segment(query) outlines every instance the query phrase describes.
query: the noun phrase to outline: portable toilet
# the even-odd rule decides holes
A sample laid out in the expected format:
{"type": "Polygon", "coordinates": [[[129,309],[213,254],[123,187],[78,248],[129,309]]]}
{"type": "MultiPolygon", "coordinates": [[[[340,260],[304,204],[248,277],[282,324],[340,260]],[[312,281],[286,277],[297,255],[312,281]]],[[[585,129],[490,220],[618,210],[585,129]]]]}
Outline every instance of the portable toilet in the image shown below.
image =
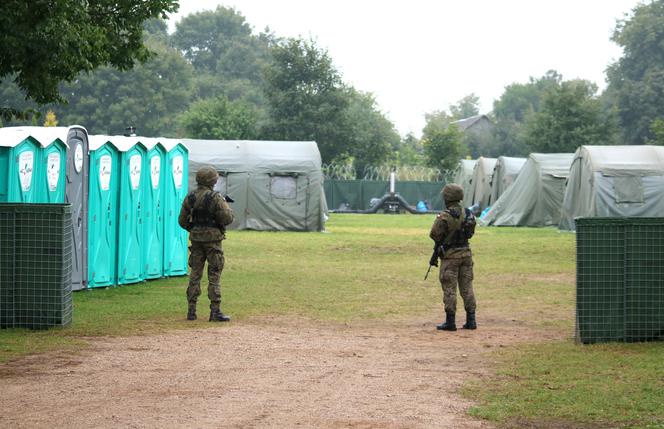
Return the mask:
{"type": "Polygon", "coordinates": [[[111,138],[120,152],[118,227],[117,267],[117,285],[136,283],[144,280],[143,245],[144,240],[143,221],[143,182],[150,178],[143,171],[144,161],[146,157],[146,147],[138,141],[137,137],[129,137],[119,136],[111,138]]]}
{"type": "Polygon", "coordinates": [[[165,157],[166,153],[164,146],[155,139],[149,139],[141,138],[141,142],[145,145],[148,151],[145,160],[143,170],[149,173],[149,180],[143,180],[143,228],[144,232],[143,251],[145,279],[161,278],[164,274],[164,198],[165,176],[162,167],[166,165],[165,157]]]}
{"type": "Polygon", "coordinates": [[[29,127],[9,127],[0,129],[0,202],[37,203],[38,193],[38,175],[34,171],[38,167],[41,151],[39,143],[30,133],[29,127]]]}
{"type": "Polygon", "coordinates": [[[108,136],[89,135],[89,146],[90,152],[89,163],[88,230],[88,288],[112,286],[116,284],[117,273],[116,269],[117,255],[118,226],[119,178],[120,174],[119,153],[117,148],[108,136]]]}
{"type": "Polygon", "coordinates": [[[43,148],[40,152],[40,164],[36,170],[37,176],[37,195],[36,202],[43,203],[65,203],[66,183],[65,177],[66,173],[67,146],[64,141],[66,137],[61,138],[53,136],[41,141],[43,148]]]}
{"type": "Polygon", "coordinates": [[[178,220],[181,204],[187,194],[188,184],[188,149],[176,139],[164,139],[162,143],[167,151],[166,158],[164,197],[165,208],[164,221],[164,276],[171,276],[186,275],[188,258],[188,233],[179,226],[178,220]]]}
{"type": "Polygon", "coordinates": [[[89,148],[87,131],[83,127],[73,126],[68,129],[66,140],[68,148],[66,163],[66,179],[65,202],[72,204],[72,245],[73,249],[72,260],[72,290],[86,289],[88,282],[88,266],[87,262],[88,254],[88,203],[89,169],[89,158],[88,154],[89,148]]]}

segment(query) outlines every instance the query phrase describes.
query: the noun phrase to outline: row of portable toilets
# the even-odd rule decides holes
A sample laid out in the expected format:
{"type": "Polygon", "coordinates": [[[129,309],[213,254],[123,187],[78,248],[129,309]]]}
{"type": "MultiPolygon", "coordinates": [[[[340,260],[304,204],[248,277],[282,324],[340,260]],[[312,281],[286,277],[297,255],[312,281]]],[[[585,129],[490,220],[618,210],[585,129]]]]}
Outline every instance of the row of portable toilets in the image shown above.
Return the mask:
{"type": "Polygon", "coordinates": [[[187,274],[187,234],[177,223],[181,203],[187,194],[188,160],[188,149],[176,139],[89,135],[83,127],[18,127],[0,128],[0,202],[15,203],[72,203],[72,290],[134,283],[166,276],[178,276],[187,274]]]}

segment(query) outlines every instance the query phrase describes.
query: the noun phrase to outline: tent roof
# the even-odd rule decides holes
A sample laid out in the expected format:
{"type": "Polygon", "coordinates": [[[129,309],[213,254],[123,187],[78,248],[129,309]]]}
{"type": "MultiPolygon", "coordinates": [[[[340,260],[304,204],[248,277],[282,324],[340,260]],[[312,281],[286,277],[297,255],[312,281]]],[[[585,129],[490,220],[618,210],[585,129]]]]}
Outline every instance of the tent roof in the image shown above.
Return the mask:
{"type": "Polygon", "coordinates": [[[509,157],[505,156],[500,156],[497,160],[494,169],[501,168],[508,174],[517,174],[526,162],[526,158],[509,157]]]}
{"type": "Polygon", "coordinates": [[[46,147],[58,139],[66,144],[68,133],[71,127],[48,127],[26,126],[24,127],[10,127],[0,128],[0,146],[5,147],[15,147],[29,137],[35,139],[42,147],[46,147]]]}
{"type": "Polygon", "coordinates": [[[592,168],[593,172],[601,172],[606,174],[617,173],[621,174],[651,172],[656,174],[660,174],[664,173],[664,147],[660,146],[582,146],[577,152],[577,158],[587,158],[592,168]]]}
{"type": "Polygon", "coordinates": [[[529,155],[529,159],[531,159],[535,162],[539,169],[540,175],[545,174],[561,177],[568,177],[569,175],[570,166],[574,157],[574,153],[557,153],[551,154],[533,153],[529,155]]]}
{"type": "Polygon", "coordinates": [[[222,171],[245,171],[249,169],[262,169],[291,171],[295,172],[300,171],[321,170],[321,159],[317,144],[313,141],[259,141],[237,140],[205,140],[183,139],[182,141],[189,149],[189,161],[198,164],[209,164],[222,171]]]}

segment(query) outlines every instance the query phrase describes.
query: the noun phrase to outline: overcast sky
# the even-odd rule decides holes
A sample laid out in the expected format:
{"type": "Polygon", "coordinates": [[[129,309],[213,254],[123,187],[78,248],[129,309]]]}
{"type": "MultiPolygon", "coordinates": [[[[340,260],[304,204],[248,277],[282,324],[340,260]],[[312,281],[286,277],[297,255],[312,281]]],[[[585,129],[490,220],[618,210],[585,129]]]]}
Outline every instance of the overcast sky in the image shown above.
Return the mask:
{"type": "Polygon", "coordinates": [[[566,79],[583,78],[595,82],[602,90],[605,86],[605,70],[608,64],[620,57],[621,51],[610,39],[615,23],[638,4],[639,0],[407,0],[180,0],[180,11],[170,19],[175,23],[183,16],[202,10],[213,10],[219,5],[233,7],[241,13],[257,34],[267,26],[279,37],[313,37],[319,47],[327,50],[344,80],[359,90],[374,93],[381,110],[394,122],[401,135],[411,132],[420,137],[425,113],[444,109],[472,92],[480,98],[482,113],[488,113],[508,84],[527,82],[529,77],[539,77],[554,68],[566,79]]]}

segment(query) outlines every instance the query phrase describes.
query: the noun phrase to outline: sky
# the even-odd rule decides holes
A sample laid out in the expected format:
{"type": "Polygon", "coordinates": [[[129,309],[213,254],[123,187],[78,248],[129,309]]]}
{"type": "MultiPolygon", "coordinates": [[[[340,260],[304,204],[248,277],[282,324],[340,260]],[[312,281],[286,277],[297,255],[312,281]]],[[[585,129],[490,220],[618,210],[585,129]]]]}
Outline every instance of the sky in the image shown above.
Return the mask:
{"type": "Polygon", "coordinates": [[[333,0],[181,0],[179,12],[170,16],[171,30],[181,17],[204,10],[214,10],[218,5],[235,8],[253,28],[256,34],[268,27],[277,37],[302,37],[315,40],[318,47],[327,50],[343,80],[359,90],[375,94],[379,109],[394,123],[401,136],[412,133],[419,138],[425,122],[424,113],[443,110],[471,93],[479,97],[481,113],[488,113],[507,85],[527,82],[530,77],[539,78],[552,68],[562,74],[564,80],[580,78],[592,81],[602,90],[605,86],[605,68],[622,55],[621,49],[610,40],[617,21],[639,4],[637,0],[333,0]]]}

